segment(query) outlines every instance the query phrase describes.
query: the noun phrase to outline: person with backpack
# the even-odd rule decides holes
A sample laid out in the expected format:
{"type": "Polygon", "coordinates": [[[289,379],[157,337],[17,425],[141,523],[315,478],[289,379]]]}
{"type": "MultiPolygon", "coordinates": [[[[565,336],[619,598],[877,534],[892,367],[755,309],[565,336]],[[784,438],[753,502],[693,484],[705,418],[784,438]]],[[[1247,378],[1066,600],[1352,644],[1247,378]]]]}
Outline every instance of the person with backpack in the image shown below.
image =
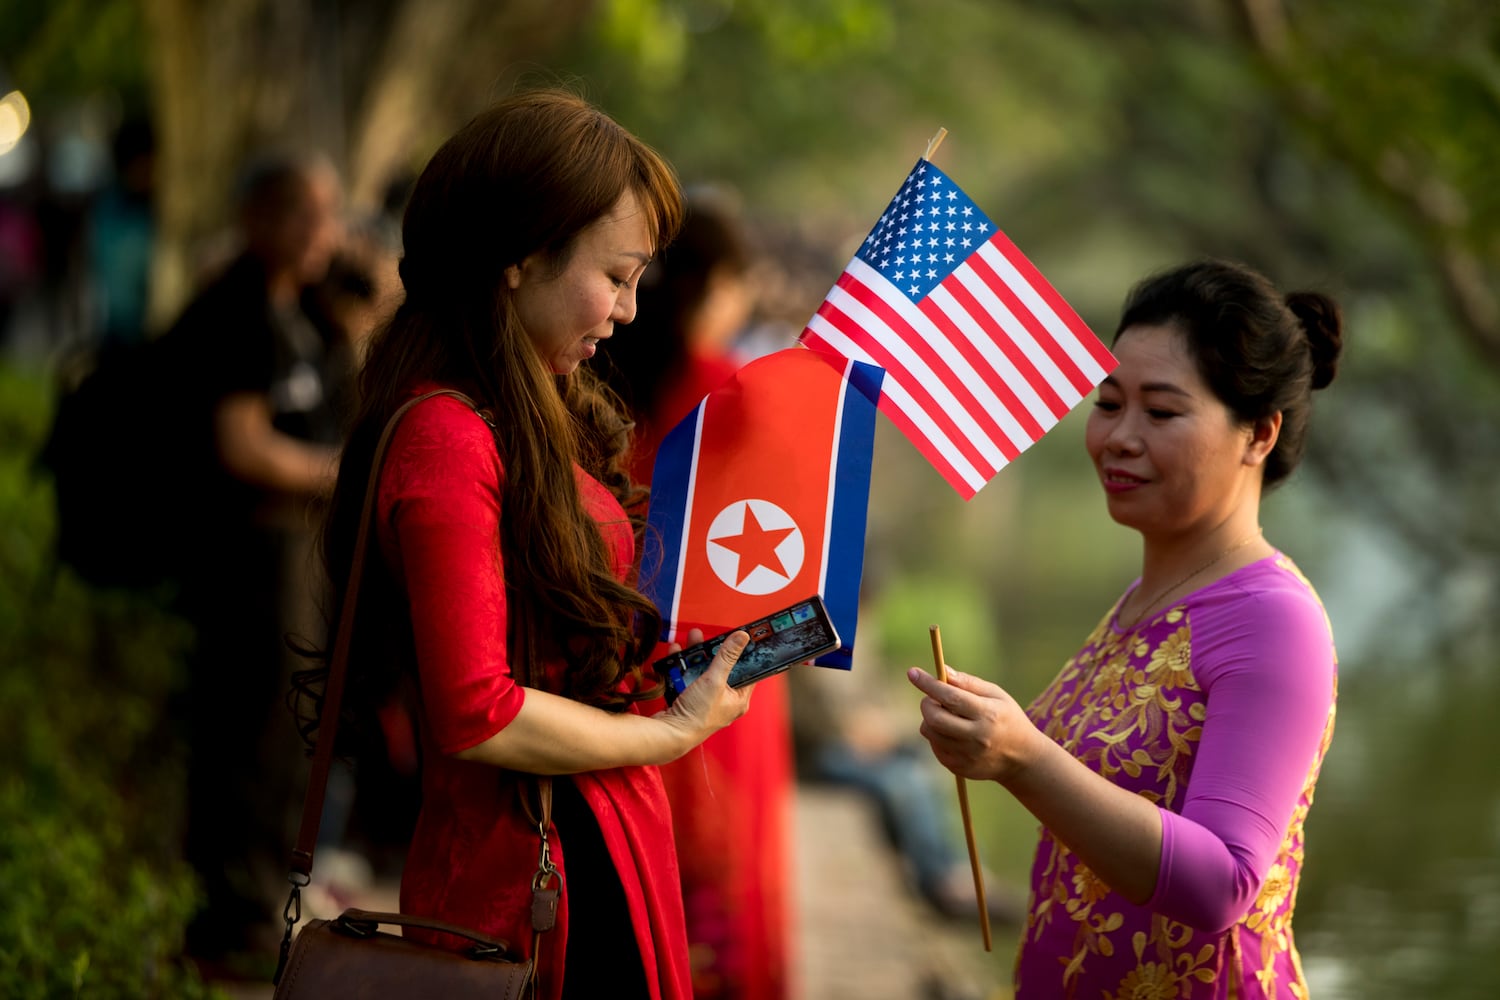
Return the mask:
{"type": "Polygon", "coordinates": [[[283,706],[298,648],[322,641],[321,579],[313,552],[315,509],[335,483],[342,429],[331,401],[342,391],[331,383],[327,337],[303,306],[310,289],[325,276],[340,242],[340,177],[325,159],[315,156],[274,156],[252,162],[244,173],[237,202],[240,251],[197,293],[163,337],[185,423],[195,430],[181,458],[197,512],[191,527],[183,524],[178,606],[197,636],[179,716],[189,755],[184,853],[201,879],[205,903],[187,929],[186,954],[217,975],[262,975],[264,960],[274,960],[285,846],[293,836],[300,802],[303,763],[294,721],[283,706]]]}

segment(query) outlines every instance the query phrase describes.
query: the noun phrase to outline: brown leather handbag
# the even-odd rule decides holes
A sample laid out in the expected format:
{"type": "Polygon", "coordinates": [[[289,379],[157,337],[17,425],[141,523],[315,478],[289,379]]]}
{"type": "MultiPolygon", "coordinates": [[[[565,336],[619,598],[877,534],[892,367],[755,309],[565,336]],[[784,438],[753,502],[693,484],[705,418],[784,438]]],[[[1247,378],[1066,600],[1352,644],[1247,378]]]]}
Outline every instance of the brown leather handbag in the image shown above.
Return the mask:
{"type": "MultiPolygon", "coordinates": [[[[300,915],[300,889],[308,885],[336,734],[363,562],[368,547],[378,477],[388,444],[398,422],[412,406],[434,395],[454,395],[489,420],[466,395],[453,390],[435,390],[408,401],[391,416],[377,445],[364,498],[353,561],[333,644],[302,820],[288,875],[292,888],[284,913],[286,927],[275,977],[274,1000],[325,1000],[329,998],[422,998],[512,1000],[536,995],[536,960],[519,955],[509,942],[438,920],[414,915],[349,909],[334,920],[314,919],[294,934],[300,915]],[[470,943],[462,951],[431,945],[378,929],[383,925],[443,932],[470,943]]],[[[537,954],[541,935],[555,924],[561,876],[551,862],[548,838],[551,808],[551,779],[537,778],[539,839],[538,868],[532,882],[533,957],[537,954]]],[[[524,653],[515,662],[529,667],[524,653]]]]}
{"type": "Polygon", "coordinates": [[[533,961],[515,956],[506,941],[489,938],[455,925],[408,915],[348,909],[334,920],[312,920],[297,935],[273,993],[276,998],[388,997],[393,998],[493,998],[497,1000],[522,1000],[534,984],[533,961]],[[380,924],[442,931],[471,940],[472,946],[462,951],[453,951],[378,930],[380,924]]]}

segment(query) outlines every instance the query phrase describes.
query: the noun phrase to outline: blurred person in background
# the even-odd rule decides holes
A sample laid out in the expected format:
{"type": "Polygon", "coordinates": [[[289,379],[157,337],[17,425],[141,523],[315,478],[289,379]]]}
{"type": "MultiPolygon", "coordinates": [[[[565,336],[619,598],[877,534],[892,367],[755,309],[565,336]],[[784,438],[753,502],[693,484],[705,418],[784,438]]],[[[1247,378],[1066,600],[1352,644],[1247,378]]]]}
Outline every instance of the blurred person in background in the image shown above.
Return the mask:
{"type": "Polygon", "coordinates": [[[92,347],[104,352],[142,342],[148,335],[147,314],[156,229],[155,212],[156,143],[153,126],[146,117],[131,117],[116,130],[111,146],[113,173],[91,203],[87,218],[87,245],[86,294],[93,319],[89,338],[92,347]]]}
{"type": "Polygon", "coordinates": [[[201,483],[201,525],[182,527],[186,555],[178,604],[196,633],[186,686],[177,711],[189,754],[185,851],[206,893],[201,910],[188,927],[185,951],[211,974],[267,976],[275,958],[286,856],[300,807],[303,761],[295,725],[282,706],[295,660],[288,637],[314,643],[321,637],[321,582],[312,553],[312,511],[333,487],[341,430],[331,406],[326,338],[304,308],[306,291],[325,278],[341,237],[341,180],[321,155],[258,157],[243,172],[237,200],[238,252],[190,301],[166,333],[186,420],[197,430],[185,459],[201,483]]]}
{"type": "Polygon", "coordinates": [[[323,279],[307,288],[302,299],[305,310],[322,335],[325,344],[326,368],[331,410],[341,426],[352,420],[356,407],[357,378],[371,335],[390,313],[400,283],[395,273],[396,255],[371,232],[352,228],[333,256],[323,279]]]}
{"type": "MultiPolygon", "coordinates": [[[[794,906],[790,895],[793,780],[787,674],[759,681],[753,709],[735,725],[711,736],[698,748],[662,767],[676,835],[693,970],[694,995],[699,999],[774,1000],[791,995],[794,906]]],[[[700,185],[686,190],[683,231],[643,272],[637,293],[638,316],[628,337],[602,342],[596,365],[629,407],[634,420],[630,464],[632,480],[649,486],[661,439],[708,394],[732,376],[742,364],[732,347],[755,307],[750,277],[752,252],[736,201],[728,189],[700,185]]]]}
{"type": "MultiPolygon", "coordinates": [[[[866,682],[851,687],[837,671],[816,669],[789,672],[794,751],[799,780],[853,790],[869,803],[884,843],[890,848],[904,884],[939,915],[957,922],[978,919],[977,889],[962,832],[952,821],[957,805],[951,781],[940,781],[945,775],[922,740],[906,724],[907,705],[883,680],[889,675],[883,664],[864,659],[869,643],[856,650],[856,671],[866,682]]],[[[984,873],[986,909],[992,923],[1015,925],[1024,914],[1024,893],[984,873]]],[[[859,617],[864,632],[873,635],[872,608],[863,600],[859,617]]]]}
{"type": "Polygon", "coordinates": [[[42,282],[45,235],[25,189],[18,184],[15,188],[0,187],[0,351],[9,356],[18,338],[16,328],[28,302],[38,294],[42,282]]]}
{"type": "Polygon", "coordinates": [[[709,393],[725,382],[744,363],[733,345],[752,315],[755,303],[750,277],[752,254],[734,195],[726,188],[703,185],[685,190],[685,216],[681,235],[643,272],[637,292],[639,317],[635,326],[646,334],[601,344],[597,366],[607,382],[626,404],[634,421],[629,470],[636,483],[650,485],[656,453],[664,436],[709,393]]]}
{"type": "Polygon", "coordinates": [[[1085,438],[1113,520],[1142,534],[1142,570],[1055,679],[1026,709],[995,683],[952,670],[947,685],[917,667],[907,677],[923,694],[920,731],[941,763],[960,777],[998,782],[1040,821],[1029,910],[1015,967],[1017,998],[1125,996],[1305,998],[1309,993],[1290,926],[1304,857],[1304,824],[1334,723],[1337,655],[1322,602],[1290,557],[1262,537],[1261,496],[1288,480],[1303,455],[1312,397],[1335,378],[1343,341],[1339,309],[1320,292],[1280,293],[1264,276],[1238,263],[1203,259],[1146,278],[1127,297],[1113,343],[1119,365],[1100,385],[1085,438]]]}

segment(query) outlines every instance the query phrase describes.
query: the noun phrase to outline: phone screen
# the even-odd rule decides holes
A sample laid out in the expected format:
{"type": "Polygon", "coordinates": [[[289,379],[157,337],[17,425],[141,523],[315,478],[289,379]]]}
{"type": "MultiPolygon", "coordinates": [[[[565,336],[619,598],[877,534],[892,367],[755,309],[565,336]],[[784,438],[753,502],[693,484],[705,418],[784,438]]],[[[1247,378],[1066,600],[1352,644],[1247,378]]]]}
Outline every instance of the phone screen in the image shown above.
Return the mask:
{"type": "MultiPolygon", "coordinates": [[[[777,673],[793,665],[838,648],[839,639],[820,597],[816,595],[739,627],[749,634],[751,641],[730,673],[729,685],[738,687],[777,673]]],[[[723,641],[732,630],[686,649],[656,662],[656,670],[666,683],[666,696],[669,703],[707,668],[723,641]]]]}

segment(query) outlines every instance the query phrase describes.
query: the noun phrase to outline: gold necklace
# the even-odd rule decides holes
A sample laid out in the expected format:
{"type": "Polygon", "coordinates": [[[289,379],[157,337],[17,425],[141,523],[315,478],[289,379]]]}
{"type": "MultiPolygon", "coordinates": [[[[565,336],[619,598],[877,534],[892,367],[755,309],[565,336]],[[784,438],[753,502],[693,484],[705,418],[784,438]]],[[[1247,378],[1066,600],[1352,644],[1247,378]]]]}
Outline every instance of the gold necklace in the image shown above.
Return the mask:
{"type": "Polygon", "coordinates": [[[1254,532],[1222,551],[1204,564],[1166,588],[1158,592],[1128,624],[1121,622],[1124,628],[1133,628],[1164,598],[1186,583],[1212,567],[1233,553],[1249,544],[1261,535],[1262,529],[1258,527],[1254,532]]]}

